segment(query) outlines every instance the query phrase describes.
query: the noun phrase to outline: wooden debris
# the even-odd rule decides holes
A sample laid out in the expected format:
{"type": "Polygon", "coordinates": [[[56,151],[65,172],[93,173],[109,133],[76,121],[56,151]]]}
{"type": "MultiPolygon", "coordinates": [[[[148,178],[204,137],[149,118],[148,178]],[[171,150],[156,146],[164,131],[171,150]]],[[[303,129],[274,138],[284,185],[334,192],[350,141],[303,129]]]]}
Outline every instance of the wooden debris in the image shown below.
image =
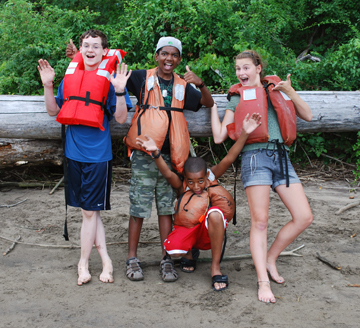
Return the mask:
{"type": "Polygon", "coordinates": [[[347,287],[360,287],[360,284],[347,284],[347,287]]]}
{"type": "Polygon", "coordinates": [[[9,248],[6,252],[3,253],[3,257],[4,256],[11,252],[11,250],[13,250],[16,244],[21,238],[20,234],[18,237],[9,248]]]}
{"type": "Polygon", "coordinates": [[[354,203],[349,204],[343,207],[336,212],[337,216],[338,215],[345,211],[349,209],[357,206],[360,205],[360,200],[354,203]]]}
{"type": "Polygon", "coordinates": [[[354,233],[354,234],[349,237],[353,238],[356,237],[357,233],[354,233]]]}
{"type": "Polygon", "coordinates": [[[64,179],[64,175],[60,180],[55,186],[49,193],[49,195],[52,195],[54,192],[60,185],[63,181],[64,179]]]}
{"type": "Polygon", "coordinates": [[[342,268],[342,266],[338,266],[340,265],[334,262],[331,262],[331,261],[322,256],[317,252],[316,254],[318,259],[328,265],[334,269],[339,270],[343,269],[342,268]]]}
{"type": "MultiPolygon", "coordinates": [[[[251,254],[241,254],[243,255],[229,256],[225,256],[222,261],[226,261],[244,259],[252,258],[251,254]]],[[[299,256],[297,257],[303,256],[294,252],[298,250],[304,247],[305,247],[305,245],[301,245],[301,246],[297,248],[290,251],[286,251],[281,253],[279,256],[299,256]]],[[[141,267],[152,266],[156,266],[160,265],[160,261],[143,261],[140,263],[141,267]]],[[[198,258],[197,262],[211,262],[213,258],[198,258]]],[[[174,259],[174,264],[178,264],[180,263],[180,259],[174,259]]]]}
{"type": "Polygon", "coordinates": [[[8,205],[0,205],[0,209],[2,207],[4,207],[8,208],[16,206],[26,201],[28,199],[24,199],[26,200],[23,200],[14,204],[8,205]]]}

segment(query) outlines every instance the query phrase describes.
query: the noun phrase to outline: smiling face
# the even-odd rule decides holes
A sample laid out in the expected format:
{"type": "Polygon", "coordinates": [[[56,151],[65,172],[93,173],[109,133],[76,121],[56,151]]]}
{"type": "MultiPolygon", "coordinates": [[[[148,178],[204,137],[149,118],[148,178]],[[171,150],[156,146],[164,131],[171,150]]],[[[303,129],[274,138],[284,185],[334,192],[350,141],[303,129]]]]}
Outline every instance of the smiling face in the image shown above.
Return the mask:
{"type": "Polygon", "coordinates": [[[156,53],[155,54],[155,59],[158,63],[158,76],[164,79],[168,80],[172,78],[172,73],[174,69],[178,66],[181,60],[181,57],[178,49],[174,47],[170,46],[166,46],[162,48],[156,53]]]}
{"type": "Polygon", "coordinates": [[[209,174],[209,172],[203,171],[204,170],[197,172],[194,173],[190,172],[186,172],[184,176],[185,181],[188,187],[193,193],[197,194],[201,194],[207,186],[207,181],[209,174]]]}
{"type": "Polygon", "coordinates": [[[102,41],[100,37],[93,37],[89,36],[89,37],[83,39],[82,44],[80,48],[80,51],[82,54],[84,62],[85,70],[93,70],[97,69],[102,60],[102,57],[106,54],[107,50],[108,49],[102,47],[102,41]]]}
{"type": "Polygon", "coordinates": [[[240,82],[243,86],[255,86],[253,87],[261,86],[261,82],[260,75],[262,68],[260,64],[256,66],[251,58],[242,58],[240,59],[236,59],[236,63],[235,65],[236,71],[236,75],[240,82]]]}

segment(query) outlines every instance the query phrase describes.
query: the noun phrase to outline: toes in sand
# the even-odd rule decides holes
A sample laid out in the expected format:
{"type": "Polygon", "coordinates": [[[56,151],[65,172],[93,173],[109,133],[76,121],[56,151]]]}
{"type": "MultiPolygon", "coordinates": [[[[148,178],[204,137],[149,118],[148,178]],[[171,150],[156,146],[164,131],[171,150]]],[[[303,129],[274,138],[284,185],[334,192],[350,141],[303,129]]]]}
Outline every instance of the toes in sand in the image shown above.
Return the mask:
{"type": "Polygon", "coordinates": [[[269,274],[270,278],[270,279],[279,284],[283,284],[285,281],[285,279],[284,278],[280,276],[278,272],[275,264],[273,265],[269,263],[267,263],[267,270],[269,274]]]}
{"type": "Polygon", "coordinates": [[[113,269],[112,262],[110,261],[106,263],[104,263],[103,268],[103,270],[99,277],[99,280],[105,283],[112,283],[114,282],[113,275],[113,269]]]}
{"type": "Polygon", "coordinates": [[[77,284],[80,286],[87,283],[91,280],[91,275],[89,271],[86,267],[78,265],[78,280],[77,284]]]}
{"type": "Polygon", "coordinates": [[[258,300],[266,303],[275,303],[276,301],[275,297],[271,290],[269,281],[259,281],[258,284],[258,300]]]}

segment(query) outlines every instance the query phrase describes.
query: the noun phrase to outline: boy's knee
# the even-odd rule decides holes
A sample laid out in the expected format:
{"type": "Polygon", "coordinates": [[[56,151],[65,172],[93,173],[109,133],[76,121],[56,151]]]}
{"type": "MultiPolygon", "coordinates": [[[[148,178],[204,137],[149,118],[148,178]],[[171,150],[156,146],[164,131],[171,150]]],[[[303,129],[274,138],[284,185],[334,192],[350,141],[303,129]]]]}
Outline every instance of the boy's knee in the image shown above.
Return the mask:
{"type": "Polygon", "coordinates": [[[95,213],[96,213],[95,211],[91,211],[85,210],[82,209],[83,218],[86,219],[92,219],[90,218],[94,217],[95,213]]]}
{"type": "Polygon", "coordinates": [[[207,221],[208,219],[208,223],[209,225],[212,224],[221,224],[219,223],[223,224],[223,217],[220,213],[215,211],[216,212],[211,212],[208,216],[207,221]]]}

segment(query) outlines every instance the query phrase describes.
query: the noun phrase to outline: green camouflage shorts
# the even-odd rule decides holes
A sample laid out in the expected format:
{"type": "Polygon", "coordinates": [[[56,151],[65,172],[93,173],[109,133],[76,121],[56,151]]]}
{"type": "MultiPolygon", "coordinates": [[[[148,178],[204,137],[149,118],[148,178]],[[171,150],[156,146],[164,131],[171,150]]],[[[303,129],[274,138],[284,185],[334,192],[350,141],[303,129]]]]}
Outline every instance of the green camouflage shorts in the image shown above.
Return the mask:
{"type": "MultiPolygon", "coordinates": [[[[151,217],[152,203],[155,194],[156,207],[158,215],[172,215],[174,212],[174,204],[176,193],[159,171],[155,162],[149,155],[142,151],[134,150],[131,157],[132,169],[132,176],[130,180],[130,188],[129,192],[130,204],[130,215],[133,216],[143,218],[147,218],[151,217]]],[[[171,168],[170,159],[170,155],[164,154],[162,156],[170,169],[171,168]]]]}

